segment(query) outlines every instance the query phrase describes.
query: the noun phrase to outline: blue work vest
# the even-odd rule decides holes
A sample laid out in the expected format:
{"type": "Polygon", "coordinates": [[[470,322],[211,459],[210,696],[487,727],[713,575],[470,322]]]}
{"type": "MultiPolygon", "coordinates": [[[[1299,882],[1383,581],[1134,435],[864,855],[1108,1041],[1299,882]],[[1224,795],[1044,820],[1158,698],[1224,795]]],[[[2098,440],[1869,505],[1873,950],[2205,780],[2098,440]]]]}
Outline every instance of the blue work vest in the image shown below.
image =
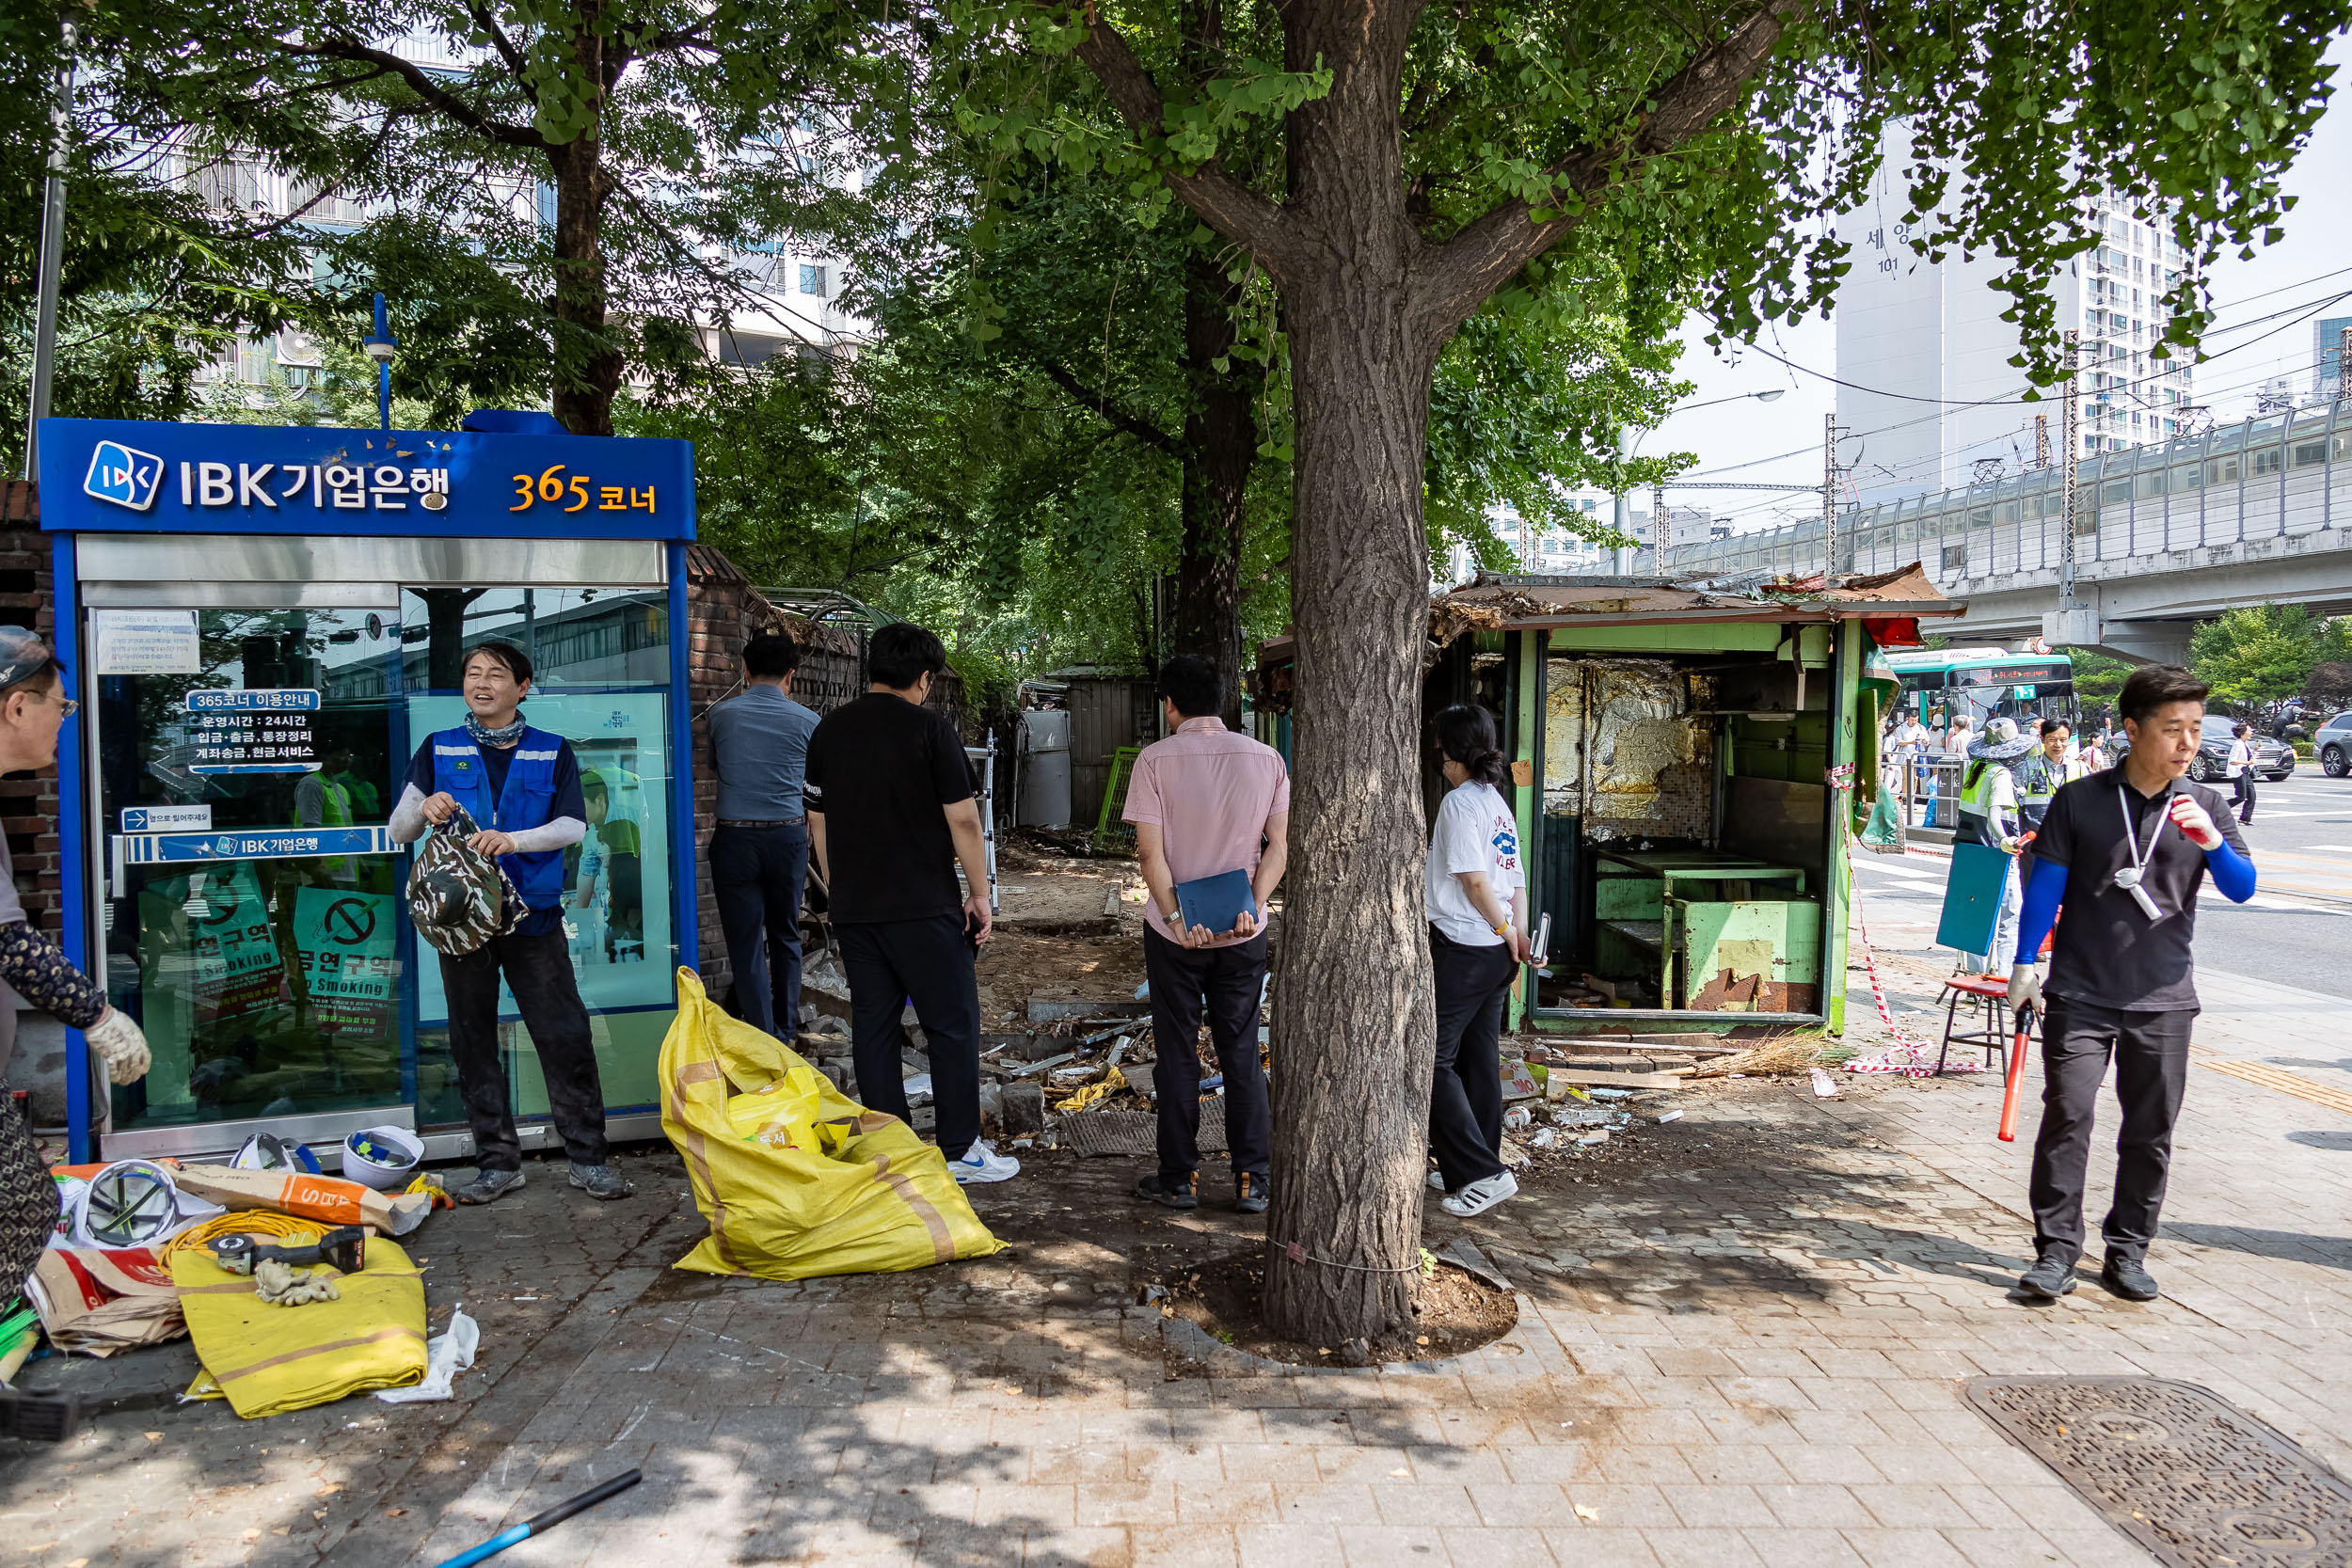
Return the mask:
{"type": "MultiPolygon", "coordinates": [[[[561,737],[528,726],[514,751],[501,794],[494,807],[489,798],[486,763],[469,733],[462,726],[432,735],[435,791],[448,793],[469,813],[478,827],[514,833],[546,825],[551,817],[561,737]]],[[[509,854],[499,858],[528,907],[544,910],[561,903],[564,855],[558,849],[509,854]]]]}

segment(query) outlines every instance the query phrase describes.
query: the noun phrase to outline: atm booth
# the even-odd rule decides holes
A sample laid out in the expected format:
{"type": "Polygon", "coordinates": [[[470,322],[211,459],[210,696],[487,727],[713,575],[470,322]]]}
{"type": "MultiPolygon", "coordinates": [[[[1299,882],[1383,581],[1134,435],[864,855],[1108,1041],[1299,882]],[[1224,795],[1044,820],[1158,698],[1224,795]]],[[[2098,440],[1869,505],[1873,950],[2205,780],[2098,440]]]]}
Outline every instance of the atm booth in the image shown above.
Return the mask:
{"type": "MultiPolygon", "coordinates": [[[[524,717],[571,741],[581,765],[590,828],[565,859],[564,923],[615,1137],[659,1135],[656,1057],[675,1008],[675,970],[697,963],[685,548],[695,533],[691,443],[570,436],[537,416],[483,420],[542,429],[419,433],[47,420],[40,432],[41,528],[52,539],[57,653],[81,710],[64,725],[58,763],[65,949],[146,1032],[154,1064],[136,1084],[105,1085],[77,1034],[70,1036],[68,1101],[74,1159],[221,1155],[261,1131],[330,1148],[364,1126],[412,1127],[436,1159],[470,1153],[436,955],[417,942],[404,897],[409,857],[387,827],[413,753],[428,734],[464,721],[459,682],[466,650],[493,637],[522,646],[536,669],[524,717]]],[[[501,995],[506,1069],[525,1147],[554,1147],[544,1087],[511,995],[501,995]]]]}

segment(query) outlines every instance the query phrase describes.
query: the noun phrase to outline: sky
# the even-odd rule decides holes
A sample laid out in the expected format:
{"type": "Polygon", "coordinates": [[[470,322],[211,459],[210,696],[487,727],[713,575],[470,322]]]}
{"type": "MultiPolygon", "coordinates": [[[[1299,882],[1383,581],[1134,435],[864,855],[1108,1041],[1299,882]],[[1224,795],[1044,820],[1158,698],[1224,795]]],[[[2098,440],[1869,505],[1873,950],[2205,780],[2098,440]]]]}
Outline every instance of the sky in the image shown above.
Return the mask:
{"type": "MultiPolygon", "coordinates": [[[[2213,292],[2220,325],[2207,339],[2207,352],[2229,351],[2197,370],[2197,397],[2225,424],[2250,414],[2257,387],[2271,376],[2293,373],[2299,392],[2308,389],[2313,327],[2301,308],[2352,289],[2352,210],[2340,198],[2352,170],[2352,39],[2339,39],[2329,52],[2339,92],[2282,184],[2299,202],[2285,217],[2281,241],[2241,261],[2232,251],[2215,265],[2213,292]],[[2230,325],[2290,312],[2232,333],[2230,325]]],[[[1720,355],[1703,342],[1708,325],[1695,316],[1686,323],[1679,372],[1694,388],[1677,413],[1642,441],[1640,451],[1686,451],[1699,454],[1698,470],[1730,469],[1722,479],[1820,484],[1824,418],[1835,410],[1836,324],[1815,317],[1759,338],[1757,344],[1804,369],[1794,371],[1745,347],[1720,355]],[[1776,388],[1785,394],[1768,404],[1747,394],[1776,388]]],[[[1742,531],[1819,511],[1809,497],[1683,491],[1674,500],[1710,506],[1742,531]]],[[[2352,298],[2320,313],[2352,315],[2352,298]]]]}

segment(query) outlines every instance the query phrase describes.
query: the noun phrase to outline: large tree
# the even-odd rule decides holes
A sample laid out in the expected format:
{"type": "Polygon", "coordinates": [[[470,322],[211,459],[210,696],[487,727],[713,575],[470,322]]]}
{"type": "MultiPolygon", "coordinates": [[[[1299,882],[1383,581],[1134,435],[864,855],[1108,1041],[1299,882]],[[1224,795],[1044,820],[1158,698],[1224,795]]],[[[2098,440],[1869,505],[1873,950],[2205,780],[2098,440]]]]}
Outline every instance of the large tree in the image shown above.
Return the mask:
{"type": "MultiPolygon", "coordinates": [[[[2258,237],[2282,210],[2276,174],[2307,135],[2327,96],[2323,47],[2346,20],[2346,0],[2190,0],[2183,5],[1736,0],[1646,9],[1584,0],[1425,7],[1417,0],[1220,0],[1200,13],[1150,0],[973,0],[957,15],[1042,54],[1073,53],[1100,81],[1169,193],[1265,270],[1280,291],[1295,417],[1293,590],[1298,642],[1293,888],[1277,1002],[1277,1170],[1265,1310],[1277,1330],[1316,1343],[1379,1332],[1406,1316],[1417,1248],[1433,1013],[1422,930],[1416,696],[1426,610],[1423,457],[1432,378],[1444,344],[1490,298],[1543,298],[1555,273],[1598,253],[1705,288],[1717,322],[1738,334],[1823,299],[1847,263],[1827,218],[1860,200],[1890,118],[1907,119],[1921,164],[1910,172],[1918,249],[1995,251],[2036,377],[2057,373],[2047,279],[2097,239],[2083,198],[2102,187],[2166,211],[2198,257],[2258,237]],[[1285,154],[1272,174],[1246,179],[1219,159],[1233,127],[1273,127],[1285,154]],[[1219,73],[1206,81],[1161,63],[1207,44],[1182,35],[1214,17],[1219,73]]],[[[2172,341],[2189,343],[2207,319],[2195,268],[2173,298],[2172,341]]]]}
{"type": "MultiPolygon", "coordinates": [[[[1246,627],[1262,637],[1288,620],[1290,402],[1288,351],[1269,281],[1244,256],[1127,167],[1073,168],[1029,147],[991,150],[948,134],[918,166],[895,169],[876,197],[882,230],[863,253],[860,292],[878,336],[852,375],[875,469],[889,479],[889,504],[931,514],[934,536],[972,541],[926,565],[952,562],[990,608],[1014,609],[1068,660],[1074,650],[1048,626],[1067,625],[1074,560],[1097,578],[1079,596],[1133,608],[1131,615],[1090,623],[1114,636],[1084,657],[1124,660],[1184,650],[1211,657],[1225,676],[1228,722],[1237,720],[1246,627]]],[[[1623,420],[1657,417],[1681,388],[1671,376],[1677,302],[1637,286],[1611,266],[1549,310],[1486,314],[1442,356],[1426,481],[1431,553],[1467,540],[1484,563],[1508,563],[1489,517],[1503,503],[1540,525],[1594,526],[1565,494],[1619,475],[1606,435],[1623,420]]],[[[1059,115],[1112,119],[1088,77],[1065,73],[1059,115]]],[[[1663,453],[1624,470],[1660,478],[1678,461],[1663,453]]]]}

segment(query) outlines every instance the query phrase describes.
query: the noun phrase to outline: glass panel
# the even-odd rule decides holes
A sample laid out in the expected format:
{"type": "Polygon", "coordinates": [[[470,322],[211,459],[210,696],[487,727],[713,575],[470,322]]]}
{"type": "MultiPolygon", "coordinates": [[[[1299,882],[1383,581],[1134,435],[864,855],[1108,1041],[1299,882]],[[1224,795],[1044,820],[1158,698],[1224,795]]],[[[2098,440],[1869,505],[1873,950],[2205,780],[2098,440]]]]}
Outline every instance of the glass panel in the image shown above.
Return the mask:
{"type": "MultiPolygon", "coordinates": [[[[564,856],[564,925],[580,993],[590,1014],[606,1103],[613,1107],[655,1104],[658,1050],[675,1011],[673,978],[678,957],[671,883],[670,671],[666,595],[660,590],[426,590],[405,592],[405,719],[412,751],[437,731],[463,725],[467,709],[457,689],[465,650],[491,637],[512,641],[531,656],[535,676],[522,713],[530,723],[568,739],[579,760],[588,817],[587,837],[564,856]]],[[[465,1119],[448,1049],[447,1005],[437,961],[418,966],[418,1120],[427,1125],[465,1119]]],[[[516,1114],[545,1114],[546,1091],[511,992],[501,988],[501,1029],[516,1114]]]]}
{"type": "Polygon", "coordinates": [[[2251,474],[2258,477],[2280,472],[2282,465],[2283,451],[2276,446],[2256,450],[2251,455],[2251,474]]]}
{"type": "Polygon", "coordinates": [[[2176,493],[2192,491],[2201,487],[2199,465],[2176,466],[2171,471],[2170,489],[2176,493]]]}
{"type": "MultiPolygon", "coordinates": [[[[308,836],[385,823],[403,750],[399,715],[384,695],[402,633],[381,610],[235,609],[136,612],[151,621],[184,617],[197,635],[192,645],[168,637],[119,662],[143,673],[98,674],[96,714],[103,836],[110,876],[101,911],[109,1000],[143,1025],[154,1060],[146,1077],[113,1090],[114,1122],[124,1130],[401,1104],[406,1101],[399,1013],[399,934],[404,917],[390,853],[299,854],[308,836]]],[[[96,610],[93,641],[107,637],[106,610],[96,610]]]]}
{"type": "Polygon", "coordinates": [[[2135,494],[2140,498],[2157,497],[2165,493],[2166,475],[2163,469],[2159,468],[2137,474],[2134,483],[2135,494]]]}
{"type": "Polygon", "coordinates": [[[2328,444],[2324,438],[2298,442],[2294,450],[2294,466],[2297,468],[2327,464],[2328,459],[2328,444]]]}

